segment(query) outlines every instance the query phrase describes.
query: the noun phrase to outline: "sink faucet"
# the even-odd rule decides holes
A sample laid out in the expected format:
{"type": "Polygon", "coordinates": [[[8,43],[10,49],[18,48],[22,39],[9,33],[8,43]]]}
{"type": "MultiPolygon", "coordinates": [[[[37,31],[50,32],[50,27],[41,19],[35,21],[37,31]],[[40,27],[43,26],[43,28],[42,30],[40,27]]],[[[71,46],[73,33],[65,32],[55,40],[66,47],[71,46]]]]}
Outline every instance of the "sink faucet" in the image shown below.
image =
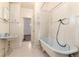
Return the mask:
{"type": "Polygon", "coordinates": [[[9,33],[5,33],[5,36],[9,36],[9,33]]]}

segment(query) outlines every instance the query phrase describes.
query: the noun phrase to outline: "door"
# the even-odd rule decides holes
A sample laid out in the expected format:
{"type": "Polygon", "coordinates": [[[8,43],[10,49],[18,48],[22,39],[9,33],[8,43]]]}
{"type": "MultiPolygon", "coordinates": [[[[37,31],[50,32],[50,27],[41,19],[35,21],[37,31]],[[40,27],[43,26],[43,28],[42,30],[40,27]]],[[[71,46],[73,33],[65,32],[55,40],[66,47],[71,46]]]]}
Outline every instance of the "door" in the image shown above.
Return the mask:
{"type": "Polygon", "coordinates": [[[28,41],[31,40],[31,25],[30,27],[31,22],[31,18],[24,18],[24,41],[28,41]]]}

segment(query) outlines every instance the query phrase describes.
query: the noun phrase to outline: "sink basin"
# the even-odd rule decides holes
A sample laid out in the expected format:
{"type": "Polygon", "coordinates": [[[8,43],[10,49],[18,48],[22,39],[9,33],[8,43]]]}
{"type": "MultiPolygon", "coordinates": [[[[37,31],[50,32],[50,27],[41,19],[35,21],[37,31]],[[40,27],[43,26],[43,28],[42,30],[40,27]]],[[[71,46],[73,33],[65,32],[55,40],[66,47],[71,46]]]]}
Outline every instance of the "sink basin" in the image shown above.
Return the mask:
{"type": "Polygon", "coordinates": [[[11,40],[16,38],[18,36],[11,35],[8,33],[3,33],[1,34],[0,35],[0,39],[3,40],[11,40]]]}

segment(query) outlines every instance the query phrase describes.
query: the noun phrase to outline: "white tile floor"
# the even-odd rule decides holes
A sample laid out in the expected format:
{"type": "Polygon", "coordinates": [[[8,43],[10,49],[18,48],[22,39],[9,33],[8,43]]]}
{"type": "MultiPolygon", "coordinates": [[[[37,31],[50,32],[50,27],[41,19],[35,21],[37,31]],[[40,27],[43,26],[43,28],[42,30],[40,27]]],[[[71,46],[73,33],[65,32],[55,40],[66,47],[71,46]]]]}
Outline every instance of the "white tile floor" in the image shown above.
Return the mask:
{"type": "Polygon", "coordinates": [[[21,48],[16,49],[7,57],[48,57],[48,55],[47,54],[42,52],[41,49],[37,48],[32,48],[31,43],[32,42],[25,41],[27,42],[23,42],[23,47],[21,48]]]}

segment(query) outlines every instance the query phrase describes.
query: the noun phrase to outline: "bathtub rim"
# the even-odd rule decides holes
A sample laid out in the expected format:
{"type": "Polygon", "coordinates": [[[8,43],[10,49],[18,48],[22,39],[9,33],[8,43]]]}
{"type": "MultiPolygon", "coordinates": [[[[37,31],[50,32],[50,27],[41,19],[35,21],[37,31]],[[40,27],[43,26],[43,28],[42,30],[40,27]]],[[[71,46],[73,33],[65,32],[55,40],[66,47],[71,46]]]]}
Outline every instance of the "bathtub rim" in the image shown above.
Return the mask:
{"type": "Polygon", "coordinates": [[[62,54],[67,55],[71,54],[76,53],[78,52],[78,48],[74,46],[73,46],[75,49],[67,51],[64,51],[53,48],[42,40],[38,40],[41,42],[42,45],[42,43],[48,47],[54,52],[62,54]]]}

